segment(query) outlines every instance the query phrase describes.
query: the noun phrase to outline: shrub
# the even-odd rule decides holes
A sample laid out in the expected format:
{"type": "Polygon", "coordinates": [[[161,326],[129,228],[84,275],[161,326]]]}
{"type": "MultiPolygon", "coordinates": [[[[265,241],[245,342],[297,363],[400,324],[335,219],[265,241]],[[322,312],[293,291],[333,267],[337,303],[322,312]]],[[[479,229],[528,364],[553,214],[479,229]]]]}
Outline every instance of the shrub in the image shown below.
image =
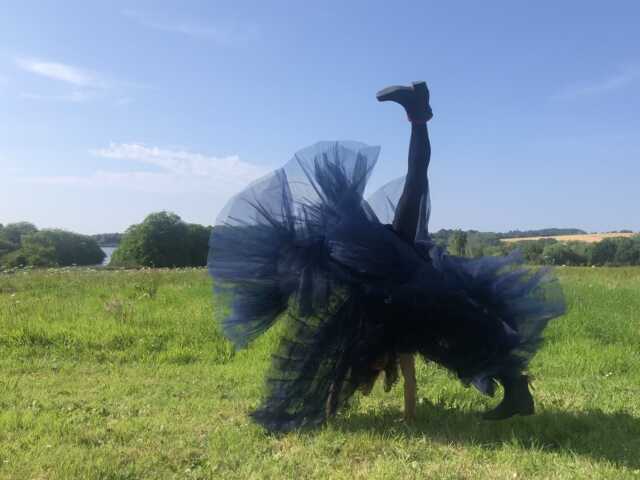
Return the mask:
{"type": "Polygon", "coordinates": [[[591,252],[590,264],[595,265],[604,265],[614,263],[617,251],[617,242],[613,239],[604,239],[594,245],[591,252]]]}
{"type": "Polygon", "coordinates": [[[189,264],[192,266],[204,266],[207,264],[207,260],[209,249],[209,240],[211,233],[211,227],[207,227],[199,224],[187,224],[187,238],[189,253],[189,264]]]}
{"type": "Polygon", "coordinates": [[[28,222],[18,222],[5,225],[0,231],[0,240],[14,245],[16,250],[21,244],[21,240],[23,236],[37,232],[37,228],[32,224],[28,222]]]}
{"type": "Polygon", "coordinates": [[[613,262],[619,265],[640,265],[640,236],[635,238],[623,238],[617,239],[617,246],[613,262]]]}
{"type": "Polygon", "coordinates": [[[543,251],[542,258],[545,264],[556,265],[566,265],[575,266],[586,265],[588,260],[586,256],[581,255],[573,249],[571,245],[560,243],[554,243],[546,246],[543,251]]]}
{"type": "Polygon", "coordinates": [[[187,224],[181,220],[179,216],[173,213],[163,211],[151,214],[145,218],[143,222],[129,227],[123,236],[119,246],[112,256],[111,264],[118,266],[176,267],[195,266],[206,266],[210,228],[194,224],[187,224]]]}
{"type": "Polygon", "coordinates": [[[518,249],[521,251],[526,262],[532,264],[544,264],[544,251],[546,247],[559,243],[554,239],[540,239],[536,240],[531,240],[514,242],[510,245],[510,249],[518,249]]]}
{"type": "Polygon", "coordinates": [[[465,255],[466,251],[467,241],[467,233],[460,230],[456,230],[450,237],[447,245],[449,253],[453,255],[461,256],[465,255]]]}

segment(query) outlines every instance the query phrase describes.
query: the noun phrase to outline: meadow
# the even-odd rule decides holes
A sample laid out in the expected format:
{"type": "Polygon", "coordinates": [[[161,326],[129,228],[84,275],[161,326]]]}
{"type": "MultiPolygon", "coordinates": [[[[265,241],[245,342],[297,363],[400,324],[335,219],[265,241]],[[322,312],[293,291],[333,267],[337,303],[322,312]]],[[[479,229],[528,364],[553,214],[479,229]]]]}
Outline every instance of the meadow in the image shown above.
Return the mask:
{"type": "Polygon", "coordinates": [[[262,478],[383,479],[478,479],[583,478],[640,479],[640,268],[561,268],[557,270],[567,296],[568,314],[549,325],[546,343],[531,365],[538,415],[493,423],[482,422],[478,413],[499,402],[464,387],[441,368],[418,362],[418,420],[409,426],[402,421],[401,384],[387,394],[377,385],[370,396],[356,398],[349,409],[320,429],[275,436],[267,434],[247,418],[247,413],[260,402],[262,378],[278,335],[276,328],[244,350],[235,352],[222,336],[216,321],[225,314],[224,301],[213,300],[211,284],[204,269],[119,271],[83,269],[56,269],[0,274],[0,479],[160,479],[183,478],[240,479],[262,478]]]}
{"type": "Polygon", "coordinates": [[[582,234],[560,235],[550,235],[542,236],[524,237],[502,238],[501,241],[507,243],[513,243],[525,241],[532,241],[548,239],[553,239],[562,242],[573,242],[596,243],[606,239],[631,238],[639,234],[636,233],[628,232],[623,232],[621,233],[600,233],[582,234]]]}

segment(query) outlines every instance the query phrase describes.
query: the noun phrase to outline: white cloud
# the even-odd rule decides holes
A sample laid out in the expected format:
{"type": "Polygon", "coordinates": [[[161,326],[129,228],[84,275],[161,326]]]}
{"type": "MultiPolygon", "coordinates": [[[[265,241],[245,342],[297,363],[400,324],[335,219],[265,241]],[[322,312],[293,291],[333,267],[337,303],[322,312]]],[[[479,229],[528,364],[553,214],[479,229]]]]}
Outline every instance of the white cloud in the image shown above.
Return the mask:
{"type": "Polygon", "coordinates": [[[596,82],[568,87],[553,96],[554,99],[563,100],[572,100],[578,98],[606,93],[620,89],[630,84],[640,77],[640,69],[636,68],[626,68],[621,71],[610,75],[596,82]]]}
{"type": "MultiPolygon", "coordinates": [[[[125,93],[131,89],[146,89],[153,88],[148,85],[136,82],[118,80],[83,68],[62,63],[37,59],[18,58],[14,61],[20,69],[33,74],[71,86],[73,90],[67,93],[42,94],[40,93],[24,92],[20,94],[21,98],[31,100],[71,102],[77,103],[101,97],[109,96],[114,103],[119,106],[125,106],[131,104],[134,100],[125,93]]],[[[0,75],[0,87],[2,84],[2,79],[0,75]]]]}
{"type": "Polygon", "coordinates": [[[95,73],[84,69],[66,64],[36,59],[26,59],[22,58],[15,61],[18,67],[25,71],[51,79],[67,83],[77,87],[98,88],[103,88],[107,86],[107,82],[95,73]]]}
{"type": "Polygon", "coordinates": [[[136,143],[123,144],[111,143],[108,148],[90,151],[95,155],[105,158],[131,160],[154,166],[177,175],[184,175],[196,177],[208,177],[223,180],[227,178],[232,181],[246,182],[256,178],[256,176],[264,172],[263,168],[246,162],[242,162],[237,155],[224,157],[215,157],[183,150],[162,149],[157,147],[150,147],[136,143]]]}
{"type": "Polygon", "coordinates": [[[157,167],[158,171],[142,171],[136,170],[121,172],[98,171],[88,176],[54,176],[21,178],[25,182],[38,184],[61,185],[90,188],[111,188],[152,193],[209,192],[220,198],[225,198],[240,190],[250,182],[266,173],[267,169],[250,163],[241,161],[237,155],[225,157],[217,157],[180,150],[163,149],[134,143],[128,144],[111,143],[108,148],[92,150],[92,154],[108,159],[127,160],[157,167]]]}
{"type": "Polygon", "coordinates": [[[132,10],[123,10],[122,15],[146,27],[167,32],[180,34],[199,38],[212,40],[219,44],[228,45],[244,42],[251,39],[256,34],[254,30],[245,26],[241,27],[236,25],[214,25],[201,23],[197,21],[186,19],[180,19],[173,17],[132,10]]]}

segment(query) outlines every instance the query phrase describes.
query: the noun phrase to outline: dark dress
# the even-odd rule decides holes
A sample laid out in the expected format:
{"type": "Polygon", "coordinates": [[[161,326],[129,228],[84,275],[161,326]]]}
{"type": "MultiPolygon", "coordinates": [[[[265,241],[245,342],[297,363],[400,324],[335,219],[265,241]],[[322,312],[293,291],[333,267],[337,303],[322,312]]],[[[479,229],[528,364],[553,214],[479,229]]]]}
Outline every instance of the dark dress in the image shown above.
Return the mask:
{"type": "MultiPolygon", "coordinates": [[[[279,319],[286,324],[266,381],[266,393],[261,406],[251,415],[269,431],[285,431],[324,422],[328,398],[340,409],[359,387],[371,384],[379,372],[371,366],[382,357],[395,358],[398,353],[417,353],[454,373],[462,381],[491,396],[499,376],[513,376],[524,370],[541,343],[543,331],[549,320],[564,313],[564,301],[559,285],[548,270],[531,271],[522,267],[520,255],[471,259],[451,256],[430,241],[425,229],[429,211],[428,191],[422,203],[419,233],[415,239],[404,238],[381,220],[362,195],[380,149],[355,142],[322,142],[301,151],[283,167],[251,185],[227,204],[210,239],[209,269],[216,290],[230,295],[231,314],[223,320],[224,333],[240,348],[272,326],[279,319]]],[[[393,183],[373,195],[372,203],[386,220],[394,207],[393,183]]]]}

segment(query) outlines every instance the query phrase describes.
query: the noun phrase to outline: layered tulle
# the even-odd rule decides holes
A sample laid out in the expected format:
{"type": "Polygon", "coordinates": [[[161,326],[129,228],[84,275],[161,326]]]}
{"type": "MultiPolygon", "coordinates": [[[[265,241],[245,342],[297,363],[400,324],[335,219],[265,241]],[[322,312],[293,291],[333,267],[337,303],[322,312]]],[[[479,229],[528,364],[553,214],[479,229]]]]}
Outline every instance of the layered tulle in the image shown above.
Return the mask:
{"type": "MultiPolygon", "coordinates": [[[[363,196],[369,176],[377,158],[378,149],[354,142],[324,142],[299,152],[285,167],[256,182],[229,203],[213,231],[210,244],[209,268],[217,290],[229,294],[232,312],[223,322],[224,333],[241,348],[280,319],[285,325],[268,377],[264,401],[253,416],[270,431],[282,431],[319,424],[346,403],[358,388],[366,389],[378,375],[381,363],[391,372],[397,353],[416,353],[447,368],[466,383],[473,383],[480,391],[492,395],[496,377],[521,372],[539,347],[548,321],[565,311],[560,287],[548,271],[531,271],[522,267],[518,255],[469,259],[450,256],[422,235],[415,242],[402,238],[380,220],[363,196]]],[[[388,188],[374,197],[386,201],[372,202],[393,207],[394,199],[388,188]]],[[[425,234],[429,203],[426,195],[421,211],[425,234]]]]}

